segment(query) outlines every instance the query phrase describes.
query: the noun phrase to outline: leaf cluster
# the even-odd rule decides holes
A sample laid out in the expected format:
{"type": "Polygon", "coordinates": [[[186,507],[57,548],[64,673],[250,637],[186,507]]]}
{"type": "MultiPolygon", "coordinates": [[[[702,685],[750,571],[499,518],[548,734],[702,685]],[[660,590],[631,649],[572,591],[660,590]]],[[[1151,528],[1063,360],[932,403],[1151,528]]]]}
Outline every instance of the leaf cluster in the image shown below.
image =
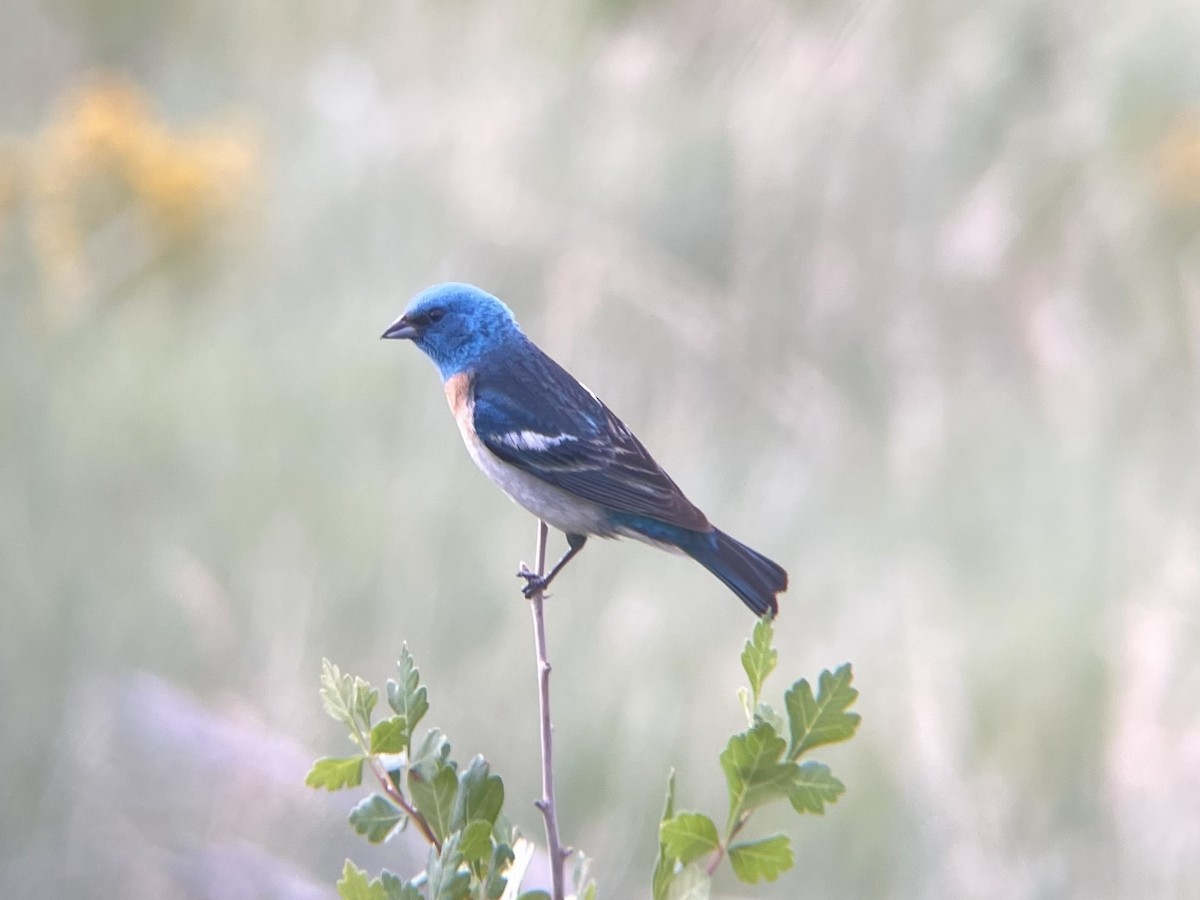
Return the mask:
{"type": "MultiPolygon", "coordinates": [[[[327,660],[323,661],[320,694],[326,712],[345,727],[356,754],[316,760],[305,781],[309,786],[331,790],[359,787],[366,767],[380,787],[356,804],[349,816],[350,825],[370,842],[382,843],[412,824],[430,844],[425,870],[407,880],[385,869],[376,879],[347,860],[337,887],[342,900],[550,900],[543,890],[517,894],[533,846],[517,834],[503,814],[504,785],[481,755],[463,767],[451,756],[450,742],[438,728],[431,728],[417,741],[417,727],[429,710],[428,694],[406,645],[398,660],[399,678],[387,681],[385,693],[390,714],[374,720],[380,692],[363,679],[346,674],[327,660]]],[[[846,790],[826,764],[801,758],[817,747],[850,739],[861,718],[848,710],[857,698],[849,663],[819,675],[816,693],[806,679],[797,680],[785,693],[782,713],[762,700],[763,685],[778,664],[771,621],[763,619],[756,626],[740,657],[749,685],[738,692],[748,727],[730,738],[719,758],[730,802],[723,826],[699,811],[675,811],[675,774],[669,778],[652,886],[654,900],[707,900],[713,874],[726,857],[736,877],[744,882],[773,881],[795,864],[790,838],[784,833],[746,840],[741,834],[757,809],[786,799],[797,813],[820,814],[846,790]]],[[[576,852],[575,897],[596,900],[596,884],[588,875],[589,860],[576,852]]]]}
{"type": "MultiPolygon", "coordinates": [[[[380,692],[363,679],[346,674],[326,659],[322,664],[320,695],[326,712],[345,727],[358,752],[352,756],[318,758],[305,778],[308,786],[330,790],[359,787],[365,766],[374,776],[380,789],[361,800],[348,815],[351,826],[371,843],[382,843],[412,823],[430,844],[425,870],[407,881],[386,870],[375,880],[347,859],[338,888],[342,900],[498,900],[506,890],[520,839],[503,814],[504,785],[482,756],[476,756],[463,768],[452,758],[450,742],[439,729],[431,728],[416,742],[416,728],[429,710],[428,696],[412,656],[405,645],[398,660],[399,677],[387,682],[385,694],[391,714],[377,721],[372,720],[380,692]]],[[[536,900],[537,892],[522,894],[522,900],[536,900]]]]}
{"type": "Polygon", "coordinates": [[[740,658],[750,685],[739,693],[749,728],[732,736],[719,758],[726,782],[730,806],[722,829],[705,813],[675,810],[675,783],[673,773],[668,782],[667,799],[660,827],[659,851],[653,878],[653,900],[700,900],[709,896],[711,877],[726,855],[736,876],[743,882],[773,881],[795,864],[789,836],[778,834],[752,840],[737,840],[756,809],[786,799],[797,813],[824,814],[826,805],[835,802],[846,789],[825,764],[800,758],[816,747],[850,739],[858,727],[860,716],[848,710],[859,694],[851,685],[852,675],[850,664],[820,674],[816,694],[805,678],[794,683],[784,694],[785,717],[761,700],[762,686],[777,665],[777,653],[772,644],[773,628],[768,618],[759,621],[740,658]]]}

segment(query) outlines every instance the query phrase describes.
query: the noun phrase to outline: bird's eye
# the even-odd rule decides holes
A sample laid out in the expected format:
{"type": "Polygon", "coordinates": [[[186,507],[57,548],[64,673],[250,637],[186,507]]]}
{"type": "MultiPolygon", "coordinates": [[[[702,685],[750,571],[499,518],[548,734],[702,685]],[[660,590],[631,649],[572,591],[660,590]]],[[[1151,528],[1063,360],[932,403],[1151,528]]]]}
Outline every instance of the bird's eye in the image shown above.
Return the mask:
{"type": "Polygon", "coordinates": [[[445,310],[440,308],[434,308],[427,313],[427,318],[430,323],[437,323],[445,316],[445,310]]]}

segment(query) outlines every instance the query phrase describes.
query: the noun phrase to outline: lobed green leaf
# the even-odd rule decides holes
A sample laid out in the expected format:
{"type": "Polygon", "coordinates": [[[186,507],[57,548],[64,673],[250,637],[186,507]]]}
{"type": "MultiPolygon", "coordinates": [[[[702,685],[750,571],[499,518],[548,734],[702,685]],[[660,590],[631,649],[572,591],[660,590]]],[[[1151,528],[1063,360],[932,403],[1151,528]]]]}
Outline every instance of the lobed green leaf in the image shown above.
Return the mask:
{"type": "Polygon", "coordinates": [[[390,900],[381,881],[370,881],[365,871],[357,868],[348,858],[345,862],[342,876],[336,884],[338,895],[343,900],[390,900]]]}
{"type": "Polygon", "coordinates": [[[427,876],[427,889],[429,900],[468,900],[470,891],[470,874],[461,868],[463,861],[458,834],[454,834],[445,840],[440,853],[431,846],[426,872],[427,876]]]}
{"type": "Polygon", "coordinates": [[[324,788],[331,791],[360,786],[362,778],[363,756],[353,757],[324,757],[316,760],[305,778],[305,785],[315,788],[324,788]]]}
{"type": "Polygon", "coordinates": [[[334,719],[350,725],[352,704],[351,702],[352,680],[349,676],[344,676],[340,671],[339,667],[326,658],[323,658],[319,692],[325,712],[334,719]]]}
{"type": "Polygon", "coordinates": [[[372,728],[370,734],[370,752],[375,754],[384,753],[395,754],[407,751],[410,732],[404,716],[393,716],[376,723],[372,728]]]}
{"type": "Polygon", "coordinates": [[[429,730],[419,746],[410,755],[410,766],[430,762],[440,765],[448,765],[451,749],[449,742],[440,729],[434,728],[429,730]]]}
{"type": "Polygon", "coordinates": [[[489,858],[492,848],[491,825],[483,820],[474,820],[461,830],[460,847],[464,860],[470,863],[480,862],[489,858]]]}
{"type": "Polygon", "coordinates": [[[406,815],[388,798],[378,793],[374,793],[358,803],[352,810],[349,816],[349,821],[357,833],[364,836],[372,843],[382,843],[401,822],[406,815]]]}
{"type": "Polygon", "coordinates": [[[820,815],[824,813],[826,804],[835,802],[845,790],[844,786],[831,772],[828,766],[815,762],[805,762],[798,766],[799,776],[789,796],[790,803],[797,813],[812,813],[820,815]]]}
{"type": "Polygon", "coordinates": [[[777,662],[777,652],[771,645],[773,634],[773,627],[769,618],[763,617],[756,624],[751,637],[746,643],[741,658],[742,665],[749,679],[753,700],[750,706],[756,705],[761,692],[762,685],[775,667],[777,662]]]}
{"type": "Polygon", "coordinates": [[[388,870],[384,870],[381,874],[380,880],[385,892],[386,900],[424,900],[417,887],[410,883],[405,882],[388,870]]]}
{"type": "Polygon", "coordinates": [[[501,810],[504,800],[503,782],[499,776],[490,774],[489,763],[480,755],[476,755],[459,777],[459,785],[450,827],[459,830],[476,821],[487,822],[489,832],[501,810]]]}
{"type": "Polygon", "coordinates": [[[720,845],[717,828],[710,818],[703,814],[692,812],[683,812],[660,824],[660,842],[667,856],[685,865],[718,849],[720,845]]]}
{"type": "Polygon", "coordinates": [[[378,697],[378,692],[367,682],[361,678],[342,673],[338,667],[327,659],[323,659],[319,691],[325,711],[331,717],[345,724],[352,733],[369,728],[371,714],[378,697]]]}
{"type": "Polygon", "coordinates": [[[846,663],[831,674],[827,669],[820,674],[818,692],[815,699],[808,681],[801,678],[785,693],[785,705],[789,716],[791,742],[787,757],[793,760],[814,747],[845,740],[852,737],[861,719],[858,714],[845,711],[858,697],[858,691],[851,686],[852,672],[850,664],[846,663]]]}
{"type": "Polygon", "coordinates": [[[726,775],[730,804],[730,822],[745,812],[772,801],[788,796],[797,774],[797,766],[790,762],[779,762],[787,745],[767,722],[759,721],[750,730],[733,736],[720,756],[720,763],[726,775]]]}
{"type": "Polygon", "coordinates": [[[387,681],[386,691],[389,704],[397,715],[403,717],[407,728],[403,749],[407,752],[410,748],[412,735],[421,720],[427,712],[429,707],[426,688],[420,684],[419,671],[405,643],[397,663],[400,679],[387,681]]]}
{"type": "Polygon", "coordinates": [[[452,766],[433,759],[428,759],[409,767],[407,775],[408,787],[415,806],[424,817],[439,841],[443,841],[449,833],[458,789],[458,777],[452,766]]]}
{"type": "Polygon", "coordinates": [[[378,691],[370,686],[368,682],[356,676],[354,680],[354,710],[364,729],[369,729],[372,712],[378,699],[378,691]]]}
{"type": "Polygon", "coordinates": [[[774,881],[784,872],[791,868],[794,864],[790,840],[787,835],[780,834],[756,841],[734,844],[729,847],[728,855],[735,874],[744,883],[756,883],[760,880],[774,881]]]}

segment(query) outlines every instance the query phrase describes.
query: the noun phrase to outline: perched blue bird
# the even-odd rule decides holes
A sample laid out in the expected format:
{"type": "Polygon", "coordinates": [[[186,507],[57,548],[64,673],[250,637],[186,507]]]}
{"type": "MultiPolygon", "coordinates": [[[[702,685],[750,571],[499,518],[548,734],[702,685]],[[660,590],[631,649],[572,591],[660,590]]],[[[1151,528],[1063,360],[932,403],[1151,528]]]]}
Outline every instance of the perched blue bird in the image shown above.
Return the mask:
{"type": "Polygon", "coordinates": [[[566,535],[569,549],[543,578],[526,572],[525,596],[546,587],[585,544],[588,536],[633,538],[690,556],[719,578],[758,616],[778,613],[776,594],[786,590],[788,577],[784,568],[714,527],[659,466],[629,429],[593,394],[527,338],[504,303],[479,288],[458,282],[432,286],[414,297],[403,315],[388,327],[381,338],[412,340],[438,367],[450,406],[470,455],[482,471],[517,503],[566,535]]]}

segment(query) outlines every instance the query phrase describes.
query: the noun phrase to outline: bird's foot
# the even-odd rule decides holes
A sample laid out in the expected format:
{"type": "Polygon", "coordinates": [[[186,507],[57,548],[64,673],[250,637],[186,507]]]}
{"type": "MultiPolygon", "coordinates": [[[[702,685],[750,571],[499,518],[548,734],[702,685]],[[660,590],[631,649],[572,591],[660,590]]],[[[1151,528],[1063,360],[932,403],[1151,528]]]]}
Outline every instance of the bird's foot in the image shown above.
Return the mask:
{"type": "MultiPolygon", "coordinates": [[[[522,563],[520,570],[516,573],[517,577],[525,579],[526,583],[522,589],[522,593],[526,599],[530,599],[533,595],[539,591],[543,591],[548,582],[544,577],[539,575],[531,570],[522,563]]],[[[549,596],[544,593],[543,596],[549,596]]]]}

